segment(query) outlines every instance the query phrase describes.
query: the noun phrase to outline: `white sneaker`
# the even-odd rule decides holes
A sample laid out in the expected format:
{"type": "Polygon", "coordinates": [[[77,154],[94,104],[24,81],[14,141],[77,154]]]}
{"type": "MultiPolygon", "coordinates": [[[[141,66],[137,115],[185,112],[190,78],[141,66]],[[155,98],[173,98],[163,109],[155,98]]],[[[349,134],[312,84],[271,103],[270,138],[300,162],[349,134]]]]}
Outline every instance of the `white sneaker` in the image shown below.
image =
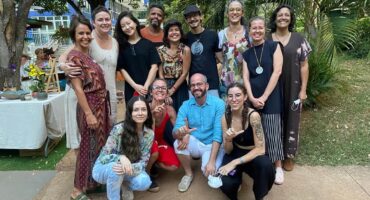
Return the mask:
{"type": "Polygon", "coordinates": [[[129,189],[127,184],[125,183],[123,183],[121,188],[122,190],[122,199],[125,200],[132,200],[134,199],[134,195],[132,190],[129,189]]]}
{"type": "Polygon", "coordinates": [[[178,186],[178,191],[182,192],[186,192],[188,189],[192,181],[193,177],[191,176],[184,175],[181,180],[181,181],[178,186]]]}
{"type": "Polygon", "coordinates": [[[283,184],[284,180],[284,173],[282,168],[280,167],[278,167],[276,168],[275,181],[274,180],[275,184],[279,185],[283,184]]]}

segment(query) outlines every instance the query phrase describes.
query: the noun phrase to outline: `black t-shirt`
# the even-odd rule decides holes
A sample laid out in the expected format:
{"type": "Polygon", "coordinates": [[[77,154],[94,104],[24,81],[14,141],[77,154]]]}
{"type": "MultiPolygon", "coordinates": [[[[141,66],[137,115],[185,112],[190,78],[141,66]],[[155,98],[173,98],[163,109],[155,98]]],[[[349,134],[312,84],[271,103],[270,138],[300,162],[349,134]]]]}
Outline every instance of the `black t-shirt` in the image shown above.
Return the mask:
{"type": "Polygon", "coordinates": [[[209,85],[209,89],[219,89],[219,83],[220,85],[216,61],[216,57],[215,53],[223,50],[218,47],[219,40],[216,32],[211,30],[205,29],[202,33],[198,34],[194,34],[190,32],[187,33],[187,44],[191,49],[191,64],[189,74],[191,76],[196,73],[201,73],[207,76],[209,85]]]}
{"type": "MultiPolygon", "coordinates": [[[[153,43],[146,39],[142,38],[135,44],[129,44],[125,46],[120,46],[117,64],[117,70],[124,69],[131,77],[136,84],[144,85],[148,77],[149,72],[152,64],[159,64],[161,61],[157,51],[153,43]]],[[[134,90],[129,84],[125,84],[125,96],[126,102],[133,96],[134,90]]]]}

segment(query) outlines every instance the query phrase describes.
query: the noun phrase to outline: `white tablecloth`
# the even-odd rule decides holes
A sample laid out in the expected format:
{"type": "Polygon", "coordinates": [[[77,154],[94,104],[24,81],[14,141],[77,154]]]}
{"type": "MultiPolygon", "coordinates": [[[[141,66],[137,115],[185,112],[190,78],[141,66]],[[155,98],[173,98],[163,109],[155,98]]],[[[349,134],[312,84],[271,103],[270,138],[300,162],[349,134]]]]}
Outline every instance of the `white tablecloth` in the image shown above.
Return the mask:
{"type": "Polygon", "coordinates": [[[47,100],[40,101],[35,99],[28,101],[12,100],[0,99],[0,149],[36,149],[40,148],[48,137],[51,139],[56,139],[62,137],[65,133],[64,101],[64,92],[57,94],[50,94],[47,100]]]}

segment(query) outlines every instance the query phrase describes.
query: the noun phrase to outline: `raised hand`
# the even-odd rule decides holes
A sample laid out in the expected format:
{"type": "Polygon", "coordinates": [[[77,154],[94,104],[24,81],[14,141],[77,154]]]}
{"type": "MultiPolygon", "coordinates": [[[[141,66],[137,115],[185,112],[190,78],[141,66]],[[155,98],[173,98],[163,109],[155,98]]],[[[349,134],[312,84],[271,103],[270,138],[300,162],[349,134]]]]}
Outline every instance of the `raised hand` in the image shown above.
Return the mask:
{"type": "Polygon", "coordinates": [[[241,130],[237,132],[235,132],[233,128],[229,128],[226,132],[225,136],[225,140],[228,141],[232,141],[233,138],[240,134],[244,132],[244,130],[241,130]]]}
{"type": "Polygon", "coordinates": [[[183,137],[188,134],[192,134],[190,133],[196,130],[196,128],[189,128],[188,122],[187,118],[184,119],[185,125],[181,127],[177,130],[177,134],[181,137],[183,137]]]}

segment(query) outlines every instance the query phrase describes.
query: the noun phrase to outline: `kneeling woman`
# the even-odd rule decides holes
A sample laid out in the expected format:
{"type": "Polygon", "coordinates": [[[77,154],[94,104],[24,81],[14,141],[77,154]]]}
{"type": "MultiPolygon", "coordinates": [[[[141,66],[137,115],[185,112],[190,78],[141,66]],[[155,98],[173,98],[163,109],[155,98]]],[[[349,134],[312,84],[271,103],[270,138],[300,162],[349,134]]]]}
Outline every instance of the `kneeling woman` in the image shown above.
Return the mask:
{"type": "Polygon", "coordinates": [[[246,89],[240,83],[234,83],[229,86],[227,90],[227,108],[224,116],[222,120],[223,136],[223,141],[226,154],[223,159],[223,163],[219,171],[222,176],[223,185],[220,190],[233,200],[237,199],[238,188],[241,186],[242,180],[242,172],[246,173],[254,180],[253,189],[255,197],[258,200],[263,198],[271,188],[274,182],[275,175],[275,171],[272,163],[265,154],[265,144],[264,135],[260,115],[253,109],[248,107],[246,103],[247,97],[246,89]]]}
{"type": "Polygon", "coordinates": [[[123,199],[133,199],[133,190],[138,191],[144,191],[148,189],[151,184],[150,177],[145,171],[146,166],[150,156],[150,151],[152,146],[154,135],[152,128],[153,121],[148,102],[141,96],[135,96],[128,102],[125,121],[114,126],[110,133],[110,135],[97,160],[95,163],[93,170],[93,177],[98,183],[107,184],[107,195],[108,199],[120,199],[120,190],[123,182],[122,193],[123,199]]]}

